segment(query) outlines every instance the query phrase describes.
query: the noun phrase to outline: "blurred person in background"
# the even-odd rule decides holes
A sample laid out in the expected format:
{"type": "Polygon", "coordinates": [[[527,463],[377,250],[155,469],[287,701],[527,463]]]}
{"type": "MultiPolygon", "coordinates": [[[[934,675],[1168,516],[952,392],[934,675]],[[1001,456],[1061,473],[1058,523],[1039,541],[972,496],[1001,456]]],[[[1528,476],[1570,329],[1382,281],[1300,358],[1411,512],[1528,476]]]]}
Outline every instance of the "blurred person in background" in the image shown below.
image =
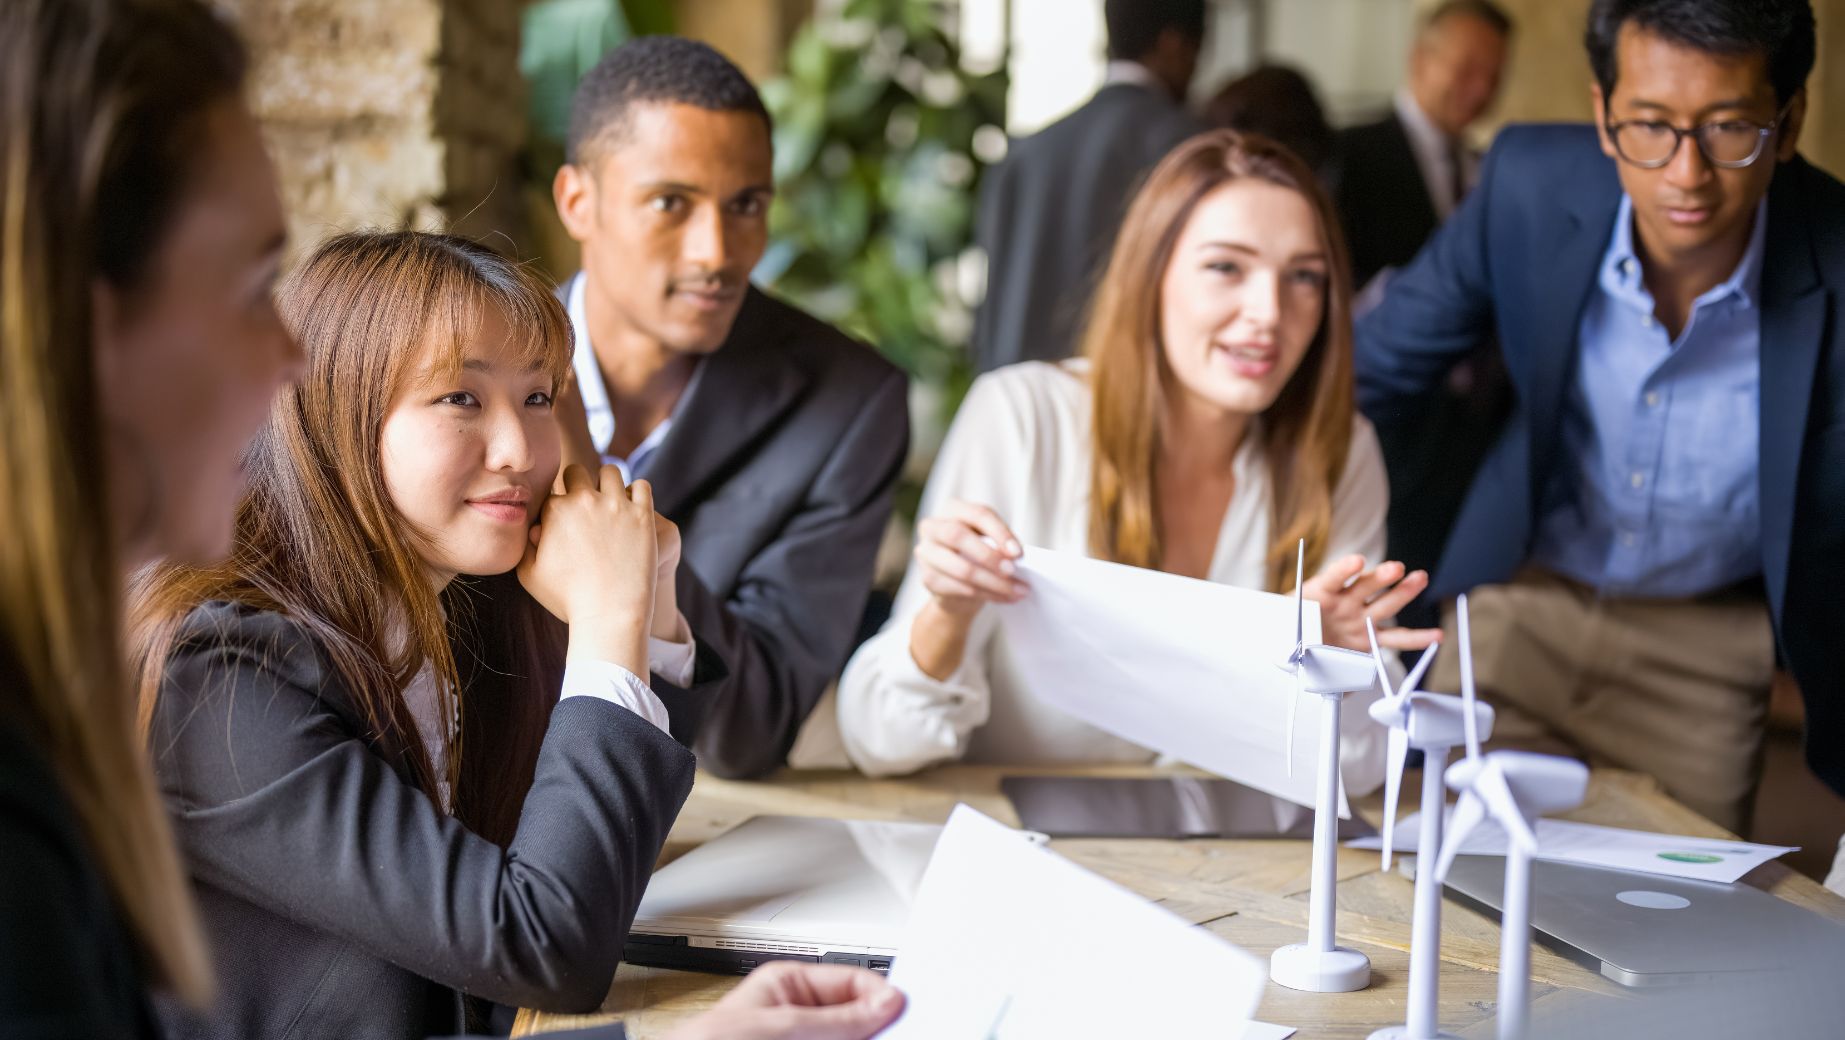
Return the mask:
{"type": "Polygon", "coordinates": [[[983,179],[975,225],[976,241],[987,257],[987,287],[975,316],[972,344],[976,368],[983,372],[1024,360],[1059,360],[1076,354],[1083,311],[1131,197],[1143,178],[1173,147],[1204,127],[1183,105],[1206,34],[1206,0],[1105,0],[1109,60],[1102,88],[1084,105],[1040,132],[1012,143],[1008,156],[983,179]]]}
{"type": "MultiPolygon", "coordinates": [[[[1392,111],[1377,121],[1342,131],[1337,142],[1336,196],[1350,244],[1361,317],[1388,289],[1390,276],[1414,257],[1441,222],[1449,218],[1478,177],[1479,162],[1466,133],[1493,104],[1501,84],[1514,23],[1493,0],[1444,0],[1427,14],[1411,50],[1406,81],[1396,95],[1392,111]]],[[[1474,473],[1510,409],[1510,386],[1498,353],[1489,342],[1455,361],[1442,379],[1393,422],[1379,425],[1378,432],[1391,480],[1390,552],[1415,568],[1433,568],[1474,473]]],[[[1410,617],[1433,623],[1420,604],[1410,617]]]]}
{"type": "Polygon", "coordinates": [[[1207,125],[1266,136],[1290,149],[1323,179],[1329,174],[1334,152],[1335,136],[1311,82],[1299,71],[1287,65],[1262,65],[1225,85],[1204,108],[1202,115],[1207,125]]]}

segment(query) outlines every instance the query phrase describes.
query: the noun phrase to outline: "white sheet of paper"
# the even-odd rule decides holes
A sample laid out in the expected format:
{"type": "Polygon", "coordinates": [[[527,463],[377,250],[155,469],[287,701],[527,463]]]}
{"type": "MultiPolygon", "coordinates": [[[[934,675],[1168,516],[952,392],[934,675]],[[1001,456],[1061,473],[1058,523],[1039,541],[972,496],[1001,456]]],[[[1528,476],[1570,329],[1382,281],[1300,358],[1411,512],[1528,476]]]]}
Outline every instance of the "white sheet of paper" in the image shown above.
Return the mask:
{"type": "MultiPolygon", "coordinates": [[[[1296,696],[1293,677],[1278,666],[1294,645],[1295,605],[1292,598],[1091,559],[1077,554],[1028,546],[1018,566],[1033,590],[1021,603],[998,607],[997,652],[1011,655],[1031,694],[1098,728],[1190,764],[1304,806],[1314,806],[1321,705],[1317,696],[1296,696]],[[1297,710],[1292,775],[1288,772],[1285,752],[1289,710],[1297,710]]],[[[1341,729],[1349,735],[1373,724],[1364,709],[1376,692],[1346,698],[1341,729]]],[[[1309,644],[1321,638],[1318,605],[1307,602],[1303,629],[1309,644]]],[[[1339,815],[1350,817],[1342,784],[1339,815]]]]}
{"type": "Polygon", "coordinates": [[[1057,1040],[1159,1036],[1245,1038],[1246,1031],[1267,979],[1263,962],[1212,934],[1079,867],[963,804],[955,808],[924,874],[889,980],[908,996],[904,1014],[881,1035],[886,1040],[1057,1040]]]}
{"type": "MultiPolygon", "coordinates": [[[[1696,880],[1733,883],[1758,866],[1798,849],[1785,847],[1637,831],[1562,820],[1539,819],[1535,831],[1541,847],[1535,858],[1696,880]]],[[[1490,819],[1482,822],[1461,845],[1461,854],[1506,855],[1507,841],[1503,829],[1490,819]]],[[[1419,813],[1414,813],[1396,822],[1396,847],[1401,851],[1416,852],[1419,813]]],[[[1346,843],[1349,847],[1381,849],[1381,836],[1355,839],[1346,843]]]]}
{"type": "Polygon", "coordinates": [[[1296,1028],[1282,1026],[1253,1020],[1245,1029],[1242,1040],[1286,1040],[1297,1032],[1296,1028]]]}

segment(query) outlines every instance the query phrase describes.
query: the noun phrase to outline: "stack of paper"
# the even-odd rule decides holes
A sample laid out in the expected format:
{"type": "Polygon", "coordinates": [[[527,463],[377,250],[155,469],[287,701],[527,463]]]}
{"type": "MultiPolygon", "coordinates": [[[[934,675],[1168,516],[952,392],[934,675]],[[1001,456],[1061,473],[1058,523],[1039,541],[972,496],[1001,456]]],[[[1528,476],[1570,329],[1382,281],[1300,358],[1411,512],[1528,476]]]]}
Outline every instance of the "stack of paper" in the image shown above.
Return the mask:
{"type": "MultiPolygon", "coordinates": [[[[1243,784],[1309,807],[1314,806],[1320,707],[1316,697],[1297,698],[1293,678],[1279,666],[1294,644],[1296,616],[1294,599],[1031,546],[1018,564],[1032,591],[1022,602],[999,607],[998,652],[1010,655],[1031,694],[1102,730],[1243,784]],[[1291,775],[1287,763],[1288,712],[1298,709],[1291,775]]],[[[1341,720],[1345,737],[1364,739],[1373,728],[1361,697],[1350,700],[1341,720]]],[[[1308,601],[1303,624],[1307,643],[1320,640],[1318,605],[1308,601]]],[[[1341,788],[1340,816],[1350,816],[1341,788]]]]}
{"type": "Polygon", "coordinates": [[[1056,1040],[1137,1037],[1279,1037],[1273,1026],[1248,1032],[1267,974],[1261,960],[1038,845],[962,804],[952,814],[925,873],[889,980],[907,995],[906,1011],[882,1036],[890,1040],[1056,1040]]]}
{"type": "MultiPolygon", "coordinates": [[[[1784,847],[1619,829],[1564,820],[1539,819],[1535,829],[1540,845],[1534,858],[1704,881],[1733,883],[1758,866],[1799,848],[1784,847]]],[[[1460,855],[1503,855],[1507,853],[1507,839],[1503,829],[1489,819],[1477,827],[1460,846],[1460,855]]],[[[1416,852],[1419,814],[1411,814],[1396,824],[1397,849],[1407,852],[1416,852]]],[[[1381,838],[1371,837],[1346,842],[1352,848],[1381,849],[1381,838]]]]}

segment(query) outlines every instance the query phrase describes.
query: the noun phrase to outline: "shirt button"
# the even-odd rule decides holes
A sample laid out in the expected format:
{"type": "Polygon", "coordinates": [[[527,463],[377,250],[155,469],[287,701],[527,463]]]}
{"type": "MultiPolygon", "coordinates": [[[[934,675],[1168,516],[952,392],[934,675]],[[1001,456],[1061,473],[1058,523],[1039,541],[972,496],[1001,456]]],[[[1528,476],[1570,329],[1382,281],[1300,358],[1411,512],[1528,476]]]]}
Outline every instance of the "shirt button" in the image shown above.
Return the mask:
{"type": "Polygon", "coordinates": [[[1620,537],[1621,544],[1625,547],[1630,548],[1634,547],[1637,541],[1636,536],[1630,532],[1628,533],[1623,533],[1620,537]]]}
{"type": "Polygon", "coordinates": [[[1633,472],[1630,477],[1631,486],[1635,488],[1640,488],[1644,485],[1645,479],[1643,474],[1639,472],[1633,472]]]}
{"type": "Polygon", "coordinates": [[[1648,391],[1644,397],[1644,401],[1647,407],[1657,407],[1659,400],[1659,395],[1657,391],[1648,391]]]}
{"type": "Polygon", "coordinates": [[[1650,329],[1654,326],[1655,322],[1654,318],[1650,315],[1645,315],[1641,317],[1641,322],[1644,328],[1650,329]]]}

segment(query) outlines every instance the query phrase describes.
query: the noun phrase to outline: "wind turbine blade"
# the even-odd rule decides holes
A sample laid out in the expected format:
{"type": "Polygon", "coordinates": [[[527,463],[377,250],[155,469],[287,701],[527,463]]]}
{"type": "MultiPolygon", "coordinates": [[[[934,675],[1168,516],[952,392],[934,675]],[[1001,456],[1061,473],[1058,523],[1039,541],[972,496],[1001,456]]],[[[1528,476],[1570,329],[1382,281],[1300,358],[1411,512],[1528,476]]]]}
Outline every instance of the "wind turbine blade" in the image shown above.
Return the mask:
{"type": "Polygon", "coordinates": [[[1297,619],[1295,644],[1297,649],[1304,643],[1304,556],[1305,542],[1303,538],[1299,541],[1297,555],[1297,576],[1296,585],[1297,619]]]}
{"type": "Polygon", "coordinates": [[[1471,788],[1481,799],[1495,820],[1499,822],[1513,844],[1520,845],[1528,852],[1536,850],[1537,838],[1502,769],[1490,761],[1487,766],[1479,771],[1471,788]]]}
{"type": "Polygon", "coordinates": [[[1298,669],[1295,674],[1295,691],[1289,699],[1286,730],[1286,766],[1287,776],[1291,779],[1294,752],[1296,719],[1301,692],[1302,676],[1298,669]]]}
{"type": "Polygon", "coordinates": [[[1468,603],[1466,594],[1461,594],[1457,599],[1457,616],[1462,690],[1464,702],[1464,725],[1467,755],[1470,760],[1480,757],[1480,745],[1476,716],[1476,696],[1472,660],[1468,603]]]}
{"type": "Polygon", "coordinates": [[[1405,697],[1416,691],[1421,680],[1431,666],[1439,648],[1439,642],[1425,649],[1409,673],[1399,693],[1399,697],[1405,697]]]}
{"type": "Polygon", "coordinates": [[[1387,871],[1391,868],[1393,853],[1393,839],[1403,772],[1408,750],[1408,736],[1406,730],[1393,726],[1387,731],[1387,763],[1384,824],[1382,836],[1382,867],[1387,871]]]}
{"type": "Polygon", "coordinates": [[[1380,690],[1384,696],[1394,699],[1401,696],[1403,691],[1399,691],[1394,696],[1387,671],[1377,639],[1374,623],[1368,615],[1365,620],[1370,644],[1370,650],[1376,670],[1380,690]]]}
{"type": "MultiPolygon", "coordinates": [[[[1443,833],[1442,845],[1435,868],[1437,881],[1446,880],[1456,856],[1469,835],[1485,818],[1485,809],[1478,797],[1470,790],[1465,790],[1457,802],[1452,816],[1448,821],[1443,833]]],[[[1426,852],[1419,849],[1418,856],[1425,856],[1426,852]]]]}

